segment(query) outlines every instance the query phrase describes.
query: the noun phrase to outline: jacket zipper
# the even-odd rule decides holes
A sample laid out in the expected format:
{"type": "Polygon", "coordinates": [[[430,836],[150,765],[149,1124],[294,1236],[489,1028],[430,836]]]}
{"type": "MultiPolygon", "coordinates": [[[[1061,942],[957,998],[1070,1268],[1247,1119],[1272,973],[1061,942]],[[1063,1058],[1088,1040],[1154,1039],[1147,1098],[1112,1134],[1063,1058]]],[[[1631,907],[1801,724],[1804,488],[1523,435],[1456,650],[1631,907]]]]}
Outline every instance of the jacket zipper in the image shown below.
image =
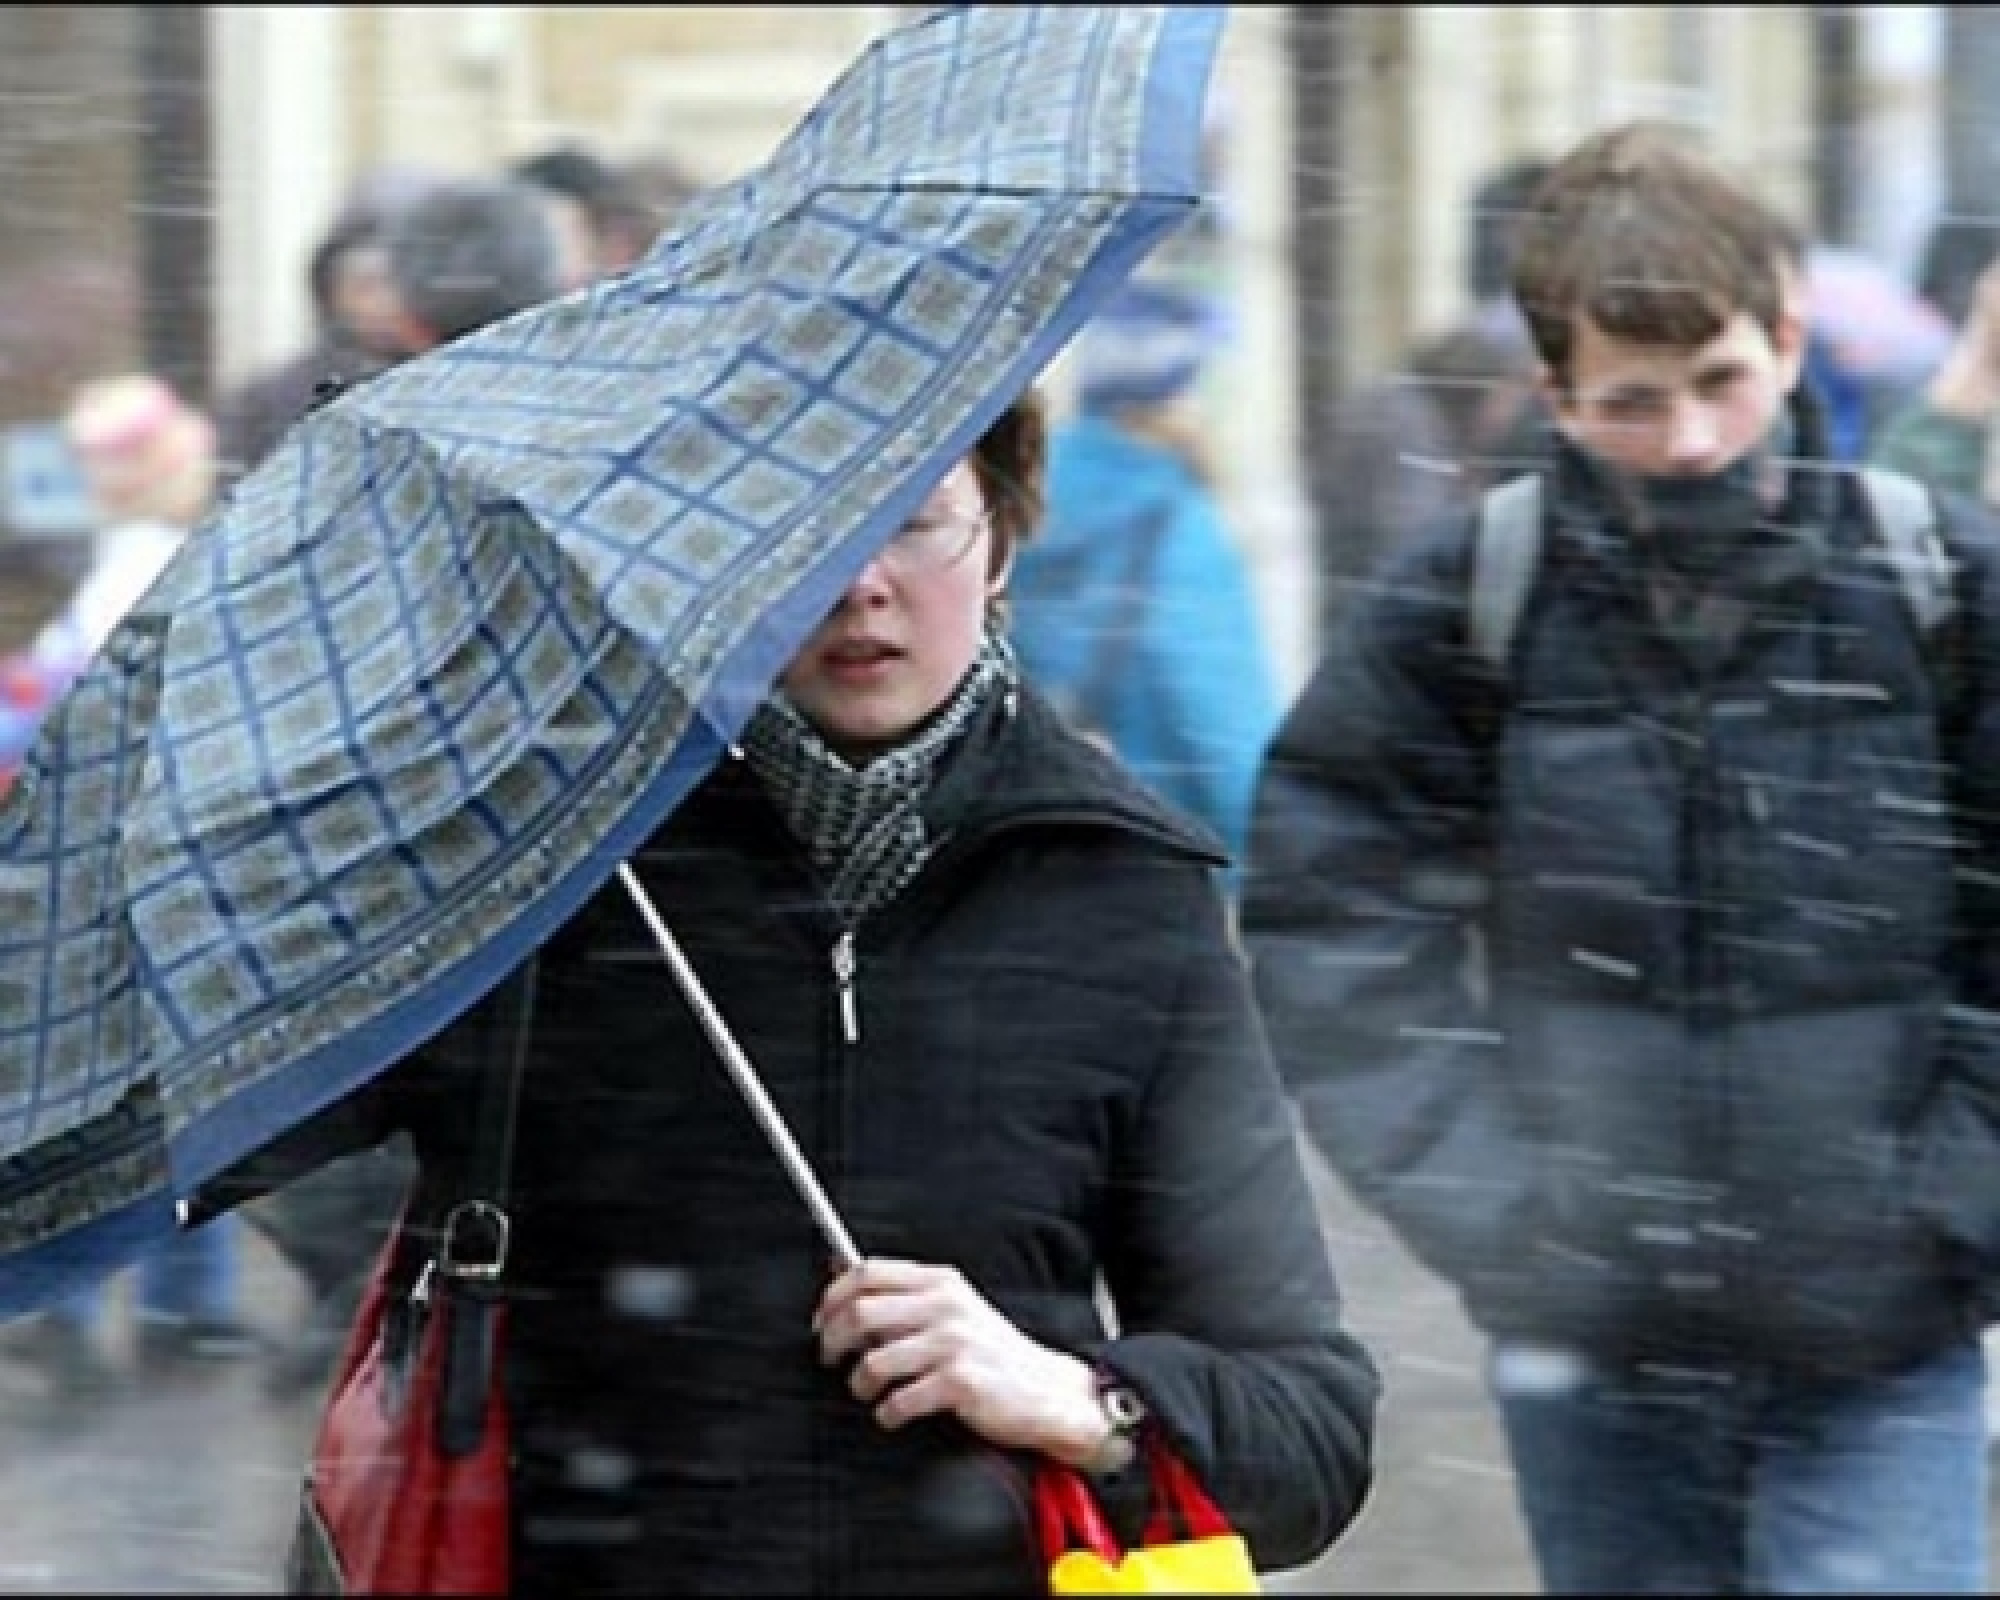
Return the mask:
{"type": "MultiPolygon", "coordinates": [[[[833,1014],[828,1046],[832,1068],[822,1079],[822,1179],[834,1204],[839,1207],[838,1181],[847,1159],[849,1123],[853,1113],[855,1056],[861,1041],[856,938],[853,928],[840,928],[827,955],[833,984],[833,1014]]],[[[824,1555],[833,1592],[847,1592],[850,1586],[848,1534],[840,1508],[823,1488],[813,1499],[814,1547],[824,1555]]],[[[831,1470],[834,1442],[822,1412],[815,1407],[812,1424],[814,1457],[831,1470]]]]}
{"type": "Polygon", "coordinates": [[[835,981],[841,1036],[845,1046],[855,1046],[861,1041],[858,1004],[855,982],[857,967],[854,933],[850,930],[842,930],[831,951],[831,964],[835,981]]]}

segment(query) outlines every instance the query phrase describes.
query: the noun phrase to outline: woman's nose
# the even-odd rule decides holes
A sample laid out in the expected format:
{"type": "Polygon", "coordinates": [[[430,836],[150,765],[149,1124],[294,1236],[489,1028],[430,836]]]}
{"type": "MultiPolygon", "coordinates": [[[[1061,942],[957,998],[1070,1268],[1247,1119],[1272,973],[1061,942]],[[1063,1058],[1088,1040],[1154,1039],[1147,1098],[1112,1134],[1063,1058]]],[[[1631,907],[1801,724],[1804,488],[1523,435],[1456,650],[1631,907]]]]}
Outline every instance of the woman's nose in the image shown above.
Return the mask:
{"type": "Polygon", "coordinates": [[[892,585],[892,576],[886,552],[878,550],[867,561],[849,585],[846,598],[857,603],[877,603],[887,597],[892,585]]]}

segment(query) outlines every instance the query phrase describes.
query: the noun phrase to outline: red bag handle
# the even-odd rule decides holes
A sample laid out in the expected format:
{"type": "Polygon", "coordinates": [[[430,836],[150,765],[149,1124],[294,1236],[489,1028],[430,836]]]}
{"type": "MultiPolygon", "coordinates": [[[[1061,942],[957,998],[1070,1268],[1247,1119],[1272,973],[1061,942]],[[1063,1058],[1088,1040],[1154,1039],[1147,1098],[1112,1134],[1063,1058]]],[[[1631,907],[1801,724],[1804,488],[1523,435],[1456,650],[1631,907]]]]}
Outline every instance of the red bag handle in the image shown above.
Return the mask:
{"type": "MultiPolygon", "coordinates": [[[[1235,1531],[1190,1468],[1151,1427],[1141,1437],[1152,1493],[1142,1541],[1150,1545],[1231,1534],[1235,1531]]],[[[1075,1469],[1047,1459],[1037,1475],[1034,1499],[1039,1534],[1045,1554],[1050,1563],[1069,1549],[1084,1548],[1115,1566],[1124,1556],[1096,1496],[1084,1476],[1075,1469]]]]}
{"type": "Polygon", "coordinates": [[[1152,1486],[1152,1503],[1143,1537],[1148,1544],[1164,1543],[1183,1538],[1201,1538],[1231,1535],[1235,1530],[1183,1459],[1149,1432],[1148,1463],[1152,1486]]]}
{"type": "Polygon", "coordinates": [[[1068,1550],[1082,1548],[1115,1566],[1123,1555],[1097,1498],[1079,1472],[1054,1460],[1044,1460],[1036,1477],[1034,1499],[1039,1535],[1046,1560],[1051,1563],[1068,1550]]]}

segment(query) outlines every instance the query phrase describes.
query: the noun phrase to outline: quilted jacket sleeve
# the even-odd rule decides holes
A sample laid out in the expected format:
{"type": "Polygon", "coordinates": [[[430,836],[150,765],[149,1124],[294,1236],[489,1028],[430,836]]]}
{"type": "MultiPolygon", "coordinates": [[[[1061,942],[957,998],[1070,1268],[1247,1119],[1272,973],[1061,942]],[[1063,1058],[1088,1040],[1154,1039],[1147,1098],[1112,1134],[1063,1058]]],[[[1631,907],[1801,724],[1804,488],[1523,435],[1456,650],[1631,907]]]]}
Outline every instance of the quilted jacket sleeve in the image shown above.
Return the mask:
{"type": "Polygon", "coordinates": [[[1480,986],[1478,926],[1489,871],[1488,766],[1479,713],[1494,706],[1494,685],[1472,668],[1466,648],[1464,520],[1409,548],[1363,594],[1274,740],[1259,783],[1243,926],[1277,1060],[1319,1148],[1364,1204],[1384,1215],[1418,1257],[1462,1288],[1476,1313],[1487,1288],[1519,1290],[1504,1281],[1532,1238],[1533,1167],[1511,1116],[1498,1042],[1480,986]]]}
{"type": "Polygon", "coordinates": [[[1165,1434],[1245,1537],[1261,1568],[1299,1567],[1324,1551],[1356,1515],[1370,1486],[1378,1374],[1367,1352],[1343,1326],[1341,1300],[1306,1174],[1296,1122],[1268,1054],[1241,959],[1232,948],[1221,894],[1190,873],[1188,903],[1168,906],[1180,973],[1165,1049],[1113,1185],[1104,1269],[1120,1320],[1119,1336],[1095,1354],[1144,1394],[1165,1434]]]}
{"type": "Polygon", "coordinates": [[[1939,1076],[1917,1128],[1916,1207],[1963,1258],[1964,1270],[1986,1281],[1990,1303],[2000,1305],[2000,1148],[2000,524],[1973,503],[1946,494],[1946,525],[1954,552],[1963,559],[1954,645],[1957,734],[1954,739],[1955,833],[1959,857],[1952,1003],[1947,1011],[1939,1076]]]}

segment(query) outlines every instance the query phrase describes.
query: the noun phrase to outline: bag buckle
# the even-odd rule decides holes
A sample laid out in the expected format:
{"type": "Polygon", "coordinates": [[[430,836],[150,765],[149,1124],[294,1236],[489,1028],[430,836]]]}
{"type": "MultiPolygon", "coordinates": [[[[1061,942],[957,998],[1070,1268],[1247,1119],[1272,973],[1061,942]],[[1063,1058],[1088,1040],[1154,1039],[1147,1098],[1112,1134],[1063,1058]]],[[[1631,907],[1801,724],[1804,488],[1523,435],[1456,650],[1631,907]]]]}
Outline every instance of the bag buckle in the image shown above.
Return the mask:
{"type": "Polygon", "coordinates": [[[428,1303],[434,1272],[458,1281],[492,1283],[502,1275],[507,1259],[510,1236],[510,1220],[504,1210],[484,1200],[471,1200],[455,1205],[442,1222],[439,1251],[425,1263],[411,1297],[419,1305],[428,1303]]]}

